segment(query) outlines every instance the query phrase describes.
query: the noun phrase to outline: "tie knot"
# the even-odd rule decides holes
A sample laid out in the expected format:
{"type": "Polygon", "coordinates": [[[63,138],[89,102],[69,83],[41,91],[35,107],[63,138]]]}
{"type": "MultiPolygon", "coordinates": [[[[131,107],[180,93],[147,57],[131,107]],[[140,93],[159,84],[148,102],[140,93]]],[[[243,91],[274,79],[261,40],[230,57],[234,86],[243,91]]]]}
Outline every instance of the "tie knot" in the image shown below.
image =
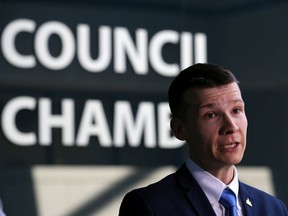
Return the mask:
{"type": "Polygon", "coordinates": [[[227,188],[223,190],[220,200],[220,202],[225,208],[236,207],[236,197],[234,193],[231,189],[227,188]]]}

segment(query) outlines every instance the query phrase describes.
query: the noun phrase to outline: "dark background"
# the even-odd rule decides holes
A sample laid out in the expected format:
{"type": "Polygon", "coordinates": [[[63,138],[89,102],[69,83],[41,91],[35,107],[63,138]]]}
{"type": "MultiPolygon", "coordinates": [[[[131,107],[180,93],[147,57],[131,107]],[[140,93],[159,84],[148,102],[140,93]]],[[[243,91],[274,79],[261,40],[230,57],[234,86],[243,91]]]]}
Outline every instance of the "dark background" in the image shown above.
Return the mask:
{"type": "MultiPolygon", "coordinates": [[[[288,51],[288,28],[286,28],[288,17],[288,2],[267,0],[209,1],[144,0],[132,1],[117,0],[93,1],[86,0],[78,1],[53,0],[45,1],[6,1],[0,0],[0,33],[10,21],[21,18],[36,20],[38,26],[47,21],[55,20],[65,23],[75,33],[77,23],[88,23],[92,29],[97,30],[100,25],[106,25],[112,28],[122,26],[130,30],[131,35],[139,28],[148,29],[150,39],[153,34],[164,29],[171,29],[179,32],[186,31],[193,33],[201,32],[207,34],[207,44],[208,62],[222,65],[232,70],[239,80],[246,106],[249,123],[248,132],[248,145],[242,166],[268,166],[272,171],[277,196],[288,205],[288,175],[286,171],[288,163],[288,113],[286,109],[288,102],[288,74],[287,69],[288,51]]],[[[79,121],[84,102],[89,99],[101,99],[107,108],[109,126],[112,127],[112,107],[116,100],[127,100],[136,107],[139,102],[146,101],[157,103],[167,101],[166,94],[168,86],[173,78],[158,75],[150,65],[148,75],[140,76],[135,74],[132,67],[128,64],[126,74],[120,75],[113,72],[113,63],[102,73],[93,74],[82,69],[75,58],[72,64],[63,70],[57,71],[48,70],[39,64],[33,69],[23,69],[14,67],[5,60],[1,51],[0,58],[0,111],[9,100],[17,96],[28,95],[36,98],[43,97],[51,98],[56,108],[62,98],[73,98],[76,102],[76,121],[79,121]]],[[[0,162],[2,169],[0,181],[2,198],[5,202],[7,211],[17,215],[25,210],[28,215],[36,215],[32,185],[29,168],[33,165],[76,165],[134,165],[139,166],[180,165],[188,154],[185,146],[178,149],[148,149],[144,147],[104,148],[97,144],[97,139],[91,139],[89,146],[85,148],[73,147],[62,147],[60,138],[61,132],[56,130],[53,134],[53,145],[46,147],[37,145],[30,147],[16,146],[8,141],[0,130],[0,162]],[[15,169],[20,175],[24,186],[14,190],[24,190],[22,194],[29,197],[29,203],[23,204],[23,197],[14,197],[10,187],[5,187],[13,177],[15,169]],[[19,202],[17,211],[13,206],[19,202]],[[8,202],[14,198],[14,203],[8,202]]],[[[24,52],[33,52],[33,39],[31,35],[17,40],[17,46],[24,52]]],[[[166,47],[164,57],[172,62],[177,60],[179,54],[175,47],[166,47]]],[[[28,114],[25,119],[20,120],[24,127],[35,128],[37,118],[28,114]]],[[[59,50],[59,43],[51,44],[51,50],[59,50]]],[[[98,47],[96,41],[92,46],[98,47]]]]}

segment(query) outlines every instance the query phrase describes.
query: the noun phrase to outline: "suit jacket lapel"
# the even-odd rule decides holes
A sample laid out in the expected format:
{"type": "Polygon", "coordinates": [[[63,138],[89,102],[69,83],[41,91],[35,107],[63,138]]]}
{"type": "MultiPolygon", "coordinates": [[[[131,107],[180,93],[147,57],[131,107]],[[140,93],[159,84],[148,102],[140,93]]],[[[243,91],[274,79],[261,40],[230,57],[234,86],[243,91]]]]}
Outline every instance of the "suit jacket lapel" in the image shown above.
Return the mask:
{"type": "Polygon", "coordinates": [[[216,216],[216,215],[209,201],[204,192],[200,186],[184,164],[177,172],[177,176],[179,183],[180,187],[185,188],[187,191],[187,198],[188,198],[196,213],[201,216],[203,215],[208,216],[216,216]]]}
{"type": "Polygon", "coordinates": [[[254,216],[254,199],[250,192],[247,189],[243,183],[239,182],[239,193],[242,204],[242,208],[243,208],[244,215],[250,216],[254,216]]]}

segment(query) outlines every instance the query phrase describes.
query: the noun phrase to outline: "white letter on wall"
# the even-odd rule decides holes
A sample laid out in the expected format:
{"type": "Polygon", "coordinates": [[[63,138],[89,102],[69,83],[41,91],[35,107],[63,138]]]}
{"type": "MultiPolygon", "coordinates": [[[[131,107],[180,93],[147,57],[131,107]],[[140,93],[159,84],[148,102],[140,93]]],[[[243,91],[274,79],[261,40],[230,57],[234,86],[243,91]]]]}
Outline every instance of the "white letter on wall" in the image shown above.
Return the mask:
{"type": "Polygon", "coordinates": [[[3,50],[3,55],[8,62],[14,66],[22,68],[31,68],[35,67],[36,63],[36,58],[32,55],[26,55],[20,54],[17,50],[15,46],[15,41],[16,37],[19,33],[24,32],[33,33],[35,30],[36,24],[33,20],[25,19],[19,19],[14,21],[13,21],[7,25],[3,31],[1,42],[2,52],[3,50]]]}
{"type": "Polygon", "coordinates": [[[192,65],[193,63],[193,37],[191,33],[187,32],[182,32],[180,38],[180,60],[181,70],[182,70],[192,65]]]}
{"type": "Polygon", "coordinates": [[[15,144],[23,146],[31,146],[36,144],[36,137],[35,133],[31,132],[27,133],[20,132],[17,128],[16,123],[16,118],[18,111],[26,109],[31,110],[35,109],[36,104],[36,100],[34,99],[35,98],[22,96],[23,97],[18,97],[11,100],[4,107],[2,112],[1,123],[4,135],[12,142],[15,144]]]}
{"type": "Polygon", "coordinates": [[[135,71],[135,73],[143,75],[148,73],[148,68],[147,45],[147,30],[141,29],[136,30],[136,48],[133,43],[132,39],[127,29],[118,27],[114,31],[114,48],[115,46],[114,54],[115,68],[115,72],[120,73],[124,73],[126,70],[126,54],[129,59],[131,64],[135,71]]]}
{"type": "Polygon", "coordinates": [[[90,136],[95,135],[93,136],[98,136],[99,144],[104,147],[110,147],[112,141],[109,129],[105,115],[105,113],[101,101],[95,100],[88,100],[85,105],[83,113],[81,120],[77,137],[76,142],[77,146],[87,146],[89,142],[90,136]]]}
{"type": "Polygon", "coordinates": [[[51,100],[47,98],[41,98],[39,101],[39,143],[44,146],[51,145],[52,141],[52,128],[62,128],[62,141],[64,146],[72,146],[74,141],[74,101],[70,99],[63,99],[61,106],[62,114],[56,115],[52,115],[52,111],[51,100]]]}
{"type": "Polygon", "coordinates": [[[206,63],[207,61],[207,39],[205,34],[203,33],[199,33],[195,34],[195,63],[206,63]]]}
{"type": "Polygon", "coordinates": [[[178,148],[182,146],[183,146],[184,142],[177,139],[171,134],[170,123],[170,118],[171,120],[170,114],[170,110],[167,102],[165,103],[160,103],[158,106],[158,118],[159,138],[159,146],[160,148],[169,149],[178,148]]]}
{"type": "Polygon", "coordinates": [[[179,42],[179,33],[175,31],[169,30],[164,30],[159,32],[153,36],[150,42],[149,49],[149,56],[150,62],[155,71],[160,74],[168,77],[175,76],[178,74],[180,69],[178,64],[174,63],[170,64],[164,61],[162,54],[162,51],[163,47],[166,43],[170,43],[175,44],[179,42]]]}
{"type": "Polygon", "coordinates": [[[132,109],[130,103],[125,101],[119,101],[115,103],[114,132],[114,143],[116,147],[123,147],[125,143],[125,136],[127,134],[128,144],[133,147],[139,147],[141,140],[143,134],[144,138],[144,145],[149,148],[156,148],[156,134],[155,117],[154,104],[150,102],[143,102],[139,104],[139,106],[136,117],[134,122],[132,109]]]}
{"type": "Polygon", "coordinates": [[[52,21],[44,24],[40,26],[35,36],[35,51],[39,60],[43,65],[49,69],[54,70],[59,70],[63,69],[69,65],[72,61],[75,54],[75,42],[72,31],[64,24],[60,22],[52,21]],[[56,57],[52,56],[49,50],[49,40],[52,34],[59,36],[62,45],[61,47],[61,51],[60,55],[56,57]]]}
{"type": "Polygon", "coordinates": [[[111,45],[112,41],[111,36],[111,28],[107,26],[103,26],[99,27],[99,29],[98,50],[99,50],[97,59],[92,59],[91,54],[91,45],[90,40],[91,42],[90,33],[90,28],[89,26],[84,24],[80,24],[77,29],[77,47],[78,51],[77,52],[80,65],[86,70],[90,72],[102,72],[108,67],[111,60],[111,51],[112,53],[111,45]]]}

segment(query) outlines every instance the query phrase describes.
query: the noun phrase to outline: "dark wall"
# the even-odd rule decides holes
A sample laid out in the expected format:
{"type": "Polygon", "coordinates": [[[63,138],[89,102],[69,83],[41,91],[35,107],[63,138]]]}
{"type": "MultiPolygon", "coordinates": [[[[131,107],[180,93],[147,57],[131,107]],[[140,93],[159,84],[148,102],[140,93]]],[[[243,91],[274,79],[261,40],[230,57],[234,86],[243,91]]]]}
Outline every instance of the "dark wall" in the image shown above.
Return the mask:
{"type": "MultiPolygon", "coordinates": [[[[144,28],[147,32],[148,44],[155,35],[164,30],[171,30],[179,34],[189,32],[195,41],[196,33],[204,33],[207,38],[207,62],[223,65],[231,69],[238,77],[246,104],[249,122],[248,137],[248,145],[245,157],[241,165],[248,166],[269,166],[272,171],[277,195],[288,205],[288,189],[285,185],[288,180],[288,175],[284,172],[288,162],[287,135],[288,126],[286,113],[288,85],[288,76],[286,65],[288,42],[288,30],[285,23],[288,18],[288,4],[283,1],[223,1],[214,4],[209,1],[136,1],[58,1],[2,1],[0,3],[0,39],[3,39],[3,30],[12,20],[25,19],[35,21],[35,31],[19,34],[15,40],[17,51],[24,55],[36,55],[34,42],[36,33],[42,25],[50,21],[58,21],[70,29],[75,40],[77,39],[77,24],[88,24],[91,29],[91,52],[93,57],[97,58],[99,46],[98,39],[99,26],[109,26],[112,31],[112,40],[115,40],[114,28],[123,27],[128,31],[132,39],[136,41],[136,31],[144,28]]],[[[126,56],[126,70],[121,73],[115,73],[114,52],[115,41],[111,41],[111,61],[105,69],[95,73],[87,72],[79,63],[76,52],[71,63],[62,69],[56,70],[46,67],[37,58],[35,67],[27,68],[16,67],[9,63],[3,54],[3,43],[0,48],[0,110],[1,114],[8,102],[20,96],[28,96],[36,100],[35,108],[20,111],[16,118],[18,129],[24,133],[33,131],[39,138],[39,98],[49,98],[52,102],[53,114],[61,114],[61,103],[66,97],[75,103],[75,134],[78,129],[86,102],[90,100],[100,101],[103,105],[109,129],[113,132],[115,112],[114,107],[116,102],[126,101],[130,104],[134,118],[137,114],[140,103],[149,101],[154,107],[155,117],[159,117],[158,104],[167,102],[167,88],[173,77],[158,74],[149,58],[146,74],[138,75],[126,56]]],[[[38,142],[24,147],[14,143],[4,134],[2,123],[0,133],[0,163],[6,173],[11,169],[25,168],[25,182],[31,186],[32,182],[29,178],[29,167],[37,164],[53,165],[60,164],[69,165],[73,164],[120,165],[126,164],[151,166],[172,164],[177,165],[181,164],[187,155],[186,145],[170,149],[161,148],[157,142],[156,147],[148,148],[144,144],[144,136],[136,147],[132,147],[127,138],[124,147],[115,147],[114,142],[109,146],[103,146],[96,135],[91,137],[87,146],[79,147],[74,143],[68,147],[64,145],[61,139],[63,131],[59,129],[53,129],[51,144],[44,146],[38,142]]],[[[168,43],[163,47],[161,55],[167,64],[180,63],[180,43],[168,43]]],[[[54,58],[61,53],[61,39],[51,36],[49,43],[49,49],[54,58]]],[[[194,43],[192,48],[194,64],[196,52],[194,43]]],[[[7,191],[3,190],[3,199],[9,199],[7,191]]],[[[92,123],[97,123],[97,119],[91,119],[92,123]]],[[[5,175],[3,180],[5,186],[5,175]]]]}

